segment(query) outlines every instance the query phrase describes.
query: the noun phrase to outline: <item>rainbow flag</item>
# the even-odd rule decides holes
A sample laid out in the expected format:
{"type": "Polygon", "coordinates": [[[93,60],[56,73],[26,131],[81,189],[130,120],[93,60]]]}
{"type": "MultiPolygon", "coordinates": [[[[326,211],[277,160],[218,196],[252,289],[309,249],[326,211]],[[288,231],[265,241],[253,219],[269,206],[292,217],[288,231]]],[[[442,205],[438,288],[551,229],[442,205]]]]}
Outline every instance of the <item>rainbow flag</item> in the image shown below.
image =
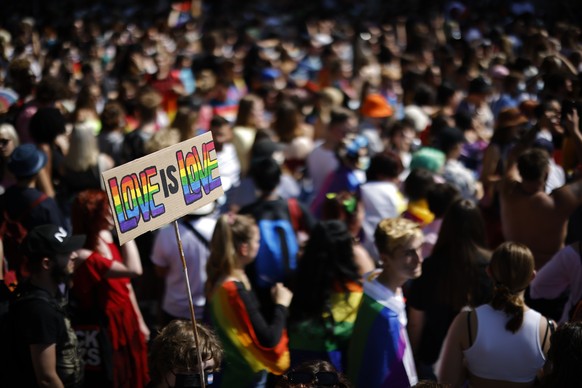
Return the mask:
{"type": "Polygon", "coordinates": [[[323,314],[322,319],[312,319],[291,324],[289,330],[289,344],[292,367],[305,361],[312,360],[325,360],[331,362],[339,371],[344,371],[346,364],[346,354],[357,312],[362,296],[362,286],[354,281],[346,284],[348,291],[343,291],[338,284],[330,296],[330,312],[323,314]]]}
{"type": "Polygon", "coordinates": [[[239,290],[243,287],[240,282],[232,281],[226,281],[214,293],[210,301],[210,316],[214,329],[220,338],[224,348],[225,356],[225,365],[221,385],[225,387],[244,387],[250,385],[257,373],[266,370],[271,373],[279,375],[288,369],[289,365],[288,336],[285,330],[278,344],[272,348],[267,348],[260,345],[246,309],[244,303],[239,294],[239,290]]]}
{"type": "Polygon", "coordinates": [[[361,302],[354,327],[348,353],[348,376],[357,388],[394,388],[409,387],[415,385],[418,381],[413,357],[406,330],[406,317],[404,301],[401,295],[396,295],[376,281],[366,281],[364,285],[364,295],[361,302]]]}

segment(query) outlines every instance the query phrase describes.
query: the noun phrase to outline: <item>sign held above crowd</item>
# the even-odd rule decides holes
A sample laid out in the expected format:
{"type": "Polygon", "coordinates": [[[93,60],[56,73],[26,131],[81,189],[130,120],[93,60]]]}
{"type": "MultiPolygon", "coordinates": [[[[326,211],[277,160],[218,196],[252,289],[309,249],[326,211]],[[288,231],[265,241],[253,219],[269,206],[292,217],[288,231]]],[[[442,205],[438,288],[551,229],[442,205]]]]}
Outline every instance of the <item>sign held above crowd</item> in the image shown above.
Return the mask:
{"type": "Polygon", "coordinates": [[[219,172],[217,157],[211,133],[201,135],[104,172],[102,176],[109,200],[116,229],[118,233],[120,245],[146,232],[154,230],[175,220],[186,214],[215,200],[223,194],[219,172]]]}

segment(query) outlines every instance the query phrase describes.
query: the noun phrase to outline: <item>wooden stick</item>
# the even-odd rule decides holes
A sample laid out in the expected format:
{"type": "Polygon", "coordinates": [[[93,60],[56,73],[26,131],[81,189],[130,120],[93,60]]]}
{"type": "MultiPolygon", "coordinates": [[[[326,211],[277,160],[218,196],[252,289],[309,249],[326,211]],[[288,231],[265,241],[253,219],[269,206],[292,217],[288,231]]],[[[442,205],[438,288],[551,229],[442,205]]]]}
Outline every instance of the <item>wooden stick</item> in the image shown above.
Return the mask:
{"type": "Polygon", "coordinates": [[[191,318],[192,326],[194,333],[197,357],[198,361],[201,387],[206,388],[206,382],[201,352],[198,333],[196,323],[195,313],[194,308],[191,291],[191,288],[189,280],[187,264],[186,262],[182,244],[177,219],[174,222],[174,228],[183,267],[188,296],[191,318]]]}

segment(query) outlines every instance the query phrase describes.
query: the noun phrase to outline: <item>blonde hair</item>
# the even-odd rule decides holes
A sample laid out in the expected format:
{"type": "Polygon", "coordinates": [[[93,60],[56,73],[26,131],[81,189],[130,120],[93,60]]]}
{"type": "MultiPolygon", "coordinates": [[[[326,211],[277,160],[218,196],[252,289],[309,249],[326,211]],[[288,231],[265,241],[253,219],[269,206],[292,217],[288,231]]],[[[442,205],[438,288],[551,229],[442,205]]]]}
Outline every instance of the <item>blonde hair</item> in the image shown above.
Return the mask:
{"type": "Polygon", "coordinates": [[[150,154],[176,144],[180,143],[180,132],[178,129],[170,128],[165,128],[158,131],[145,143],[145,150],[146,154],[150,154]]]}
{"type": "Polygon", "coordinates": [[[94,122],[88,121],[76,124],[70,136],[70,147],[64,161],[65,167],[73,171],[79,172],[87,170],[98,163],[99,150],[96,136],[95,135],[96,127],[94,122]]]}
{"type": "Polygon", "coordinates": [[[220,278],[232,274],[237,265],[237,251],[241,244],[250,242],[254,235],[256,226],[254,219],[251,216],[226,214],[220,217],[217,221],[211,241],[210,255],[208,259],[206,269],[207,273],[206,294],[210,295],[217,284],[220,278]]]}
{"type": "Polygon", "coordinates": [[[494,293],[491,305],[494,309],[505,312],[510,318],[506,325],[506,329],[514,333],[520,328],[523,322],[524,305],[525,305],[520,293],[526,289],[530,282],[535,269],[535,263],[533,255],[529,248],[525,245],[513,242],[505,242],[498,247],[493,253],[489,267],[491,275],[495,285],[494,293]]]}
{"type": "Polygon", "coordinates": [[[19,137],[13,125],[12,125],[8,123],[2,123],[4,124],[0,124],[0,134],[4,134],[12,140],[14,148],[16,148],[19,144],[19,137]]]}
{"type": "Polygon", "coordinates": [[[389,218],[387,219],[383,219],[377,226],[374,235],[376,246],[380,254],[392,254],[397,249],[405,245],[415,238],[422,237],[422,232],[418,224],[410,220],[402,218],[389,218]]]}

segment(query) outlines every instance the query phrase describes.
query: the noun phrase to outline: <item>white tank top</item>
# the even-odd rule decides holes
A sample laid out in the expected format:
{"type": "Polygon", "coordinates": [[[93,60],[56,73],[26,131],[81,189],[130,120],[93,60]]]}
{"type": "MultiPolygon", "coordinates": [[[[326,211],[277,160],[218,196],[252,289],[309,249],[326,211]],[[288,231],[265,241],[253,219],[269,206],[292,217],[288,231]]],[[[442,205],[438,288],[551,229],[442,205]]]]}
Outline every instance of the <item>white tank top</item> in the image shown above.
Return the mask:
{"type": "Polygon", "coordinates": [[[477,315],[478,327],[477,334],[473,345],[464,351],[468,369],[473,375],[481,378],[523,383],[530,382],[534,380],[538,371],[545,364],[545,357],[540,343],[539,332],[540,321],[542,317],[540,313],[530,309],[525,312],[522,327],[514,334],[505,328],[508,318],[504,312],[495,310],[489,305],[482,305],[475,310],[477,315]]]}

